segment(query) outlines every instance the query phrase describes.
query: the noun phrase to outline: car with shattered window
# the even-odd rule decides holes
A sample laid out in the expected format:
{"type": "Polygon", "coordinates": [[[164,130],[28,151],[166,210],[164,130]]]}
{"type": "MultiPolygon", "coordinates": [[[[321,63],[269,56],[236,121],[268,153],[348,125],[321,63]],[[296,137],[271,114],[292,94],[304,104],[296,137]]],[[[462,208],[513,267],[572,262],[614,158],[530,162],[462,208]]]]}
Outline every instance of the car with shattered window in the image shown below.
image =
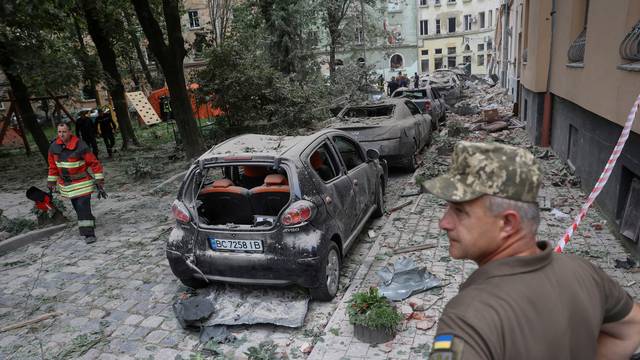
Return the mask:
{"type": "Polygon", "coordinates": [[[394,91],[391,97],[394,98],[402,97],[410,99],[418,108],[422,110],[422,112],[430,115],[432,120],[431,124],[432,126],[432,130],[437,130],[438,126],[446,121],[446,105],[443,96],[439,93],[437,89],[428,86],[410,89],[405,87],[402,87],[394,91]]]}
{"type": "Polygon", "coordinates": [[[462,83],[458,75],[452,71],[447,69],[439,69],[436,70],[428,76],[426,85],[430,86],[438,90],[441,95],[443,95],[447,104],[452,105],[458,101],[462,95],[462,83]]]}
{"type": "Polygon", "coordinates": [[[355,138],[367,149],[374,149],[388,162],[389,166],[401,167],[409,171],[414,171],[418,167],[417,156],[421,149],[430,144],[432,135],[431,116],[422,113],[412,100],[405,98],[390,98],[378,102],[359,105],[350,105],[344,108],[336,117],[329,120],[326,126],[346,131],[355,138]]]}
{"type": "Polygon", "coordinates": [[[341,131],[329,129],[307,136],[288,137],[248,134],[230,139],[215,146],[198,158],[188,170],[172,208],[176,222],[166,246],[166,255],[173,273],[187,286],[198,288],[214,282],[276,286],[294,284],[308,288],[313,299],[330,300],[337,293],[342,259],[353,244],[369,218],[383,215],[386,180],[386,165],[375,150],[366,151],[353,137],[341,131]]]}

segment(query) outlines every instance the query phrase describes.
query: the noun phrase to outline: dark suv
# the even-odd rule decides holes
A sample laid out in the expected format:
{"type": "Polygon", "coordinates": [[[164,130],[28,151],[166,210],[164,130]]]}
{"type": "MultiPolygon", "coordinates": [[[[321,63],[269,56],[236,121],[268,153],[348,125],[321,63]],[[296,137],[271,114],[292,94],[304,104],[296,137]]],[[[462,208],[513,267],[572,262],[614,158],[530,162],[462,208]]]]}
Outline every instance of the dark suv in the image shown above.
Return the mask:
{"type": "Polygon", "coordinates": [[[309,136],[285,137],[258,135],[245,135],[230,139],[212,148],[195,161],[187,174],[171,209],[177,221],[167,243],[166,252],[172,271],[185,285],[196,288],[206,286],[208,282],[224,282],[246,284],[279,285],[297,284],[309,288],[314,299],[331,300],[337,292],[342,257],[352,245],[369,218],[382,216],[384,209],[384,190],[386,182],[386,164],[375,150],[365,151],[351,136],[342,131],[330,129],[309,136]]]}

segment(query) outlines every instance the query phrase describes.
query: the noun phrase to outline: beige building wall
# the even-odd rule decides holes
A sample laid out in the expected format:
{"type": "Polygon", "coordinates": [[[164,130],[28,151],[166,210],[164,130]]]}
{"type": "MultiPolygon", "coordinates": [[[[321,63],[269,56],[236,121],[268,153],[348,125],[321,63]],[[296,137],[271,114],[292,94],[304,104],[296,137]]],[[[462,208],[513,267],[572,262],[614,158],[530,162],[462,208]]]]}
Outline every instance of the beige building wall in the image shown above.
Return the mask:
{"type": "MultiPolygon", "coordinates": [[[[587,0],[564,0],[556,2],[558,17],[553,42],[550,90],[556,95],[566,99],[594,113],[622,126],[633,103],[640,92],[640,63],[634,71],[620,69],[619,65],[629,63],[620,57],[619,49],[620,45],[625,36],[640,19],[640,1],[634,0],[590,0],[590,7],[588,12],[585,54],[583,64],[568,65],[567,51],[582,29],[584,22],[584,13],[587,0]]],[[[636,120],[632,131],[640,134],[640,121],[636,120]]],[[[538,75],[531,75],[537,85],[541,84],[538,75]]]]}
{"type": "MultiPolygon", "coordinates": [[[[547,88],[547,80],[549,65],[551,30],[551,19],[550,15],[552,8],[552,0],[524,0],[525,13],[523,49],[526,49],[527,57],[523,61],[523,68],[521,80],[522,85],[532,92],[546,92],[547,88]]],[[[565,53],[560,55],[564,57],[565,53]]]]}
{"type": "Polygon", "coordinates": [[[209,0],[185,0],[183,3],[185,13],[182,15],[181,21],[185,43],[186,47],[189,51],[184,63],[185,71],[189,72],[189,68],[204,66],[206,62],[199,56],[195,50],[196,40],[198,36],[206,36],[211,30],[211,15],[209,7],[209,0]]]}

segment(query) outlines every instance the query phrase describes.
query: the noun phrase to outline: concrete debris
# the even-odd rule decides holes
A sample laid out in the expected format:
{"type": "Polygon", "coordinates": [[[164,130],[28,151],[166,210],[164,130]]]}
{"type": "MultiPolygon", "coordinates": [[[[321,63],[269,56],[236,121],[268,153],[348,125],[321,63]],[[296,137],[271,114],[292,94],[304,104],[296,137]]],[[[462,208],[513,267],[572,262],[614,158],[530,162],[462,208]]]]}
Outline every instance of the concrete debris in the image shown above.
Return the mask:
{"type": "Polygon", "coordinates": [[[417,329],[425,331],[430,329],[436,324],[436,320],[435,317],[427,317],[424,321],[419,321],[415,324],[417,329]]]}
{"type": "Polygon", "coordinates": [[[314,346],[310,343],[306,342],[299,347],[300,352],[304,354],[308,354],[312,351],[314,346]]]}
{"type": "Polygon", "coordinates": [[[508,128],[509,126],[507,122],[503,121],[496,121],[486,125],[482,125],[481,129],[488,132],[495,132],[503,130],[508,128]]]}
{"type": "Polygon", "coordinates": [[[371,239],[375,238],[376,234],[377,233],[373,230],[368,230],[368,237],[371,239]]]}
{"type": "Polygon", "coordinates": [[[555,208],[551,210],[550,214],[554,216],[555,219],[560,220],[569,219],[570,217],[571,216],[563,212],[558,209],[555,208]]]}
{"type": "Polygon", "coordinates": [[[628,258],[626,260],[622,260],[616,259],[615,262],[615,268],[621,268],[627,270],[634,268],[636,265],[636,261],[630,257],[626,257],[628,258]]]}
{"type": "Polygon", "coordinates": [[[215,304],[207,299],[206,297],[200,296],[194,296],[183,299],[178,299],[173,305],[174,313],[180,325],[185,329],[192,327],[199,327],[202,321],[208,319],[215,310],[215,304]]]}
{"type": "Polygon", "coordinates": [[[379,287],[380,294],[393,301],[399,301],[407,298],[413,295],[441,285],[441,280],[434,275],[423,268],[419,268],[413,259],[409,258],[403,257],[388,265],[379,270],[377,274],[383,283],[379,287]]]}
{"type": "Polygon", "coordinates": [[[235,341],[235,336],[229,332],[227,326],[221,325],[217,325],[215,326],[205,326],[201,327],[200,335],[199,337],[200,343],[206,343],[209,341],[214,341],[220,343],[226,343],[235,341]]]}

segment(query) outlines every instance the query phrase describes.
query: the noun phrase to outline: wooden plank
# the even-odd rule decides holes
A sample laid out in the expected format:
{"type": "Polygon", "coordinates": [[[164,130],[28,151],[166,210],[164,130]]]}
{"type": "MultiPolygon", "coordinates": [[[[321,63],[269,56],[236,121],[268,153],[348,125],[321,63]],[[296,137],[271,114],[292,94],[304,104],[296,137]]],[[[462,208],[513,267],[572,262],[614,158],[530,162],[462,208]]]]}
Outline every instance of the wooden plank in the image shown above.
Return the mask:
{"type": "Polygon", "coordinates": [[[0,328],[0,333],[20,328],[26,326],[34,324],[51,318],[56,316],[63,315],[61,314],[63,313],[55,311],[57,312],[52,312],[41,315],[35,318],[24,321],[6,326],[2,328],[0,328]]]}
{"type": "Polygon", "coordinates": [[[153,109],[146,97],[140,90],[136,92],[130,92],[126,93],[127,97],[129,101],[134,107],[142,120],[143,125],[151,125],[156,124],[161,122],[161,120],[153,109]]]}

